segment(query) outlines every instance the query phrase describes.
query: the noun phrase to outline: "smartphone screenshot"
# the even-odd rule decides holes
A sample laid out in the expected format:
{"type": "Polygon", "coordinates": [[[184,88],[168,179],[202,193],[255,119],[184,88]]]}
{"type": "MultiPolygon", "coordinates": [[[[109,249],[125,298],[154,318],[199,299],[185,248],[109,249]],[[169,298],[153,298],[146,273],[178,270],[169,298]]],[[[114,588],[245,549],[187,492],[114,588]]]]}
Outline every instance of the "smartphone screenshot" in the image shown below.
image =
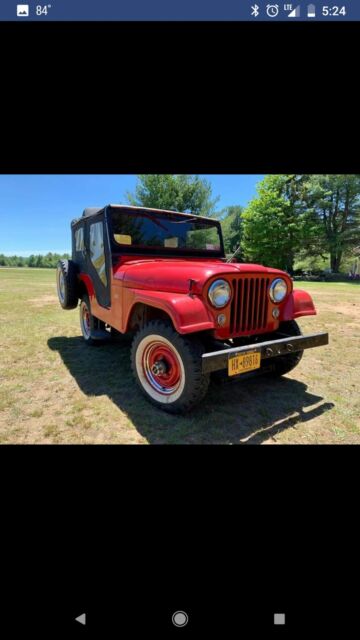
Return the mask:
{"type": "Polygon", "coordinates": [[[60,1],[19,3],[3,0],[0,7],[1,98],[0,193],[0,455],[1,511],[0,632],[3,637],[104,639],[141,637],[251,639],[354,637],[358,626],[358,446],[360,442],[360,186],[357,82],[360,6],[353,0],[337,3],[204,0],[60,1]]]}

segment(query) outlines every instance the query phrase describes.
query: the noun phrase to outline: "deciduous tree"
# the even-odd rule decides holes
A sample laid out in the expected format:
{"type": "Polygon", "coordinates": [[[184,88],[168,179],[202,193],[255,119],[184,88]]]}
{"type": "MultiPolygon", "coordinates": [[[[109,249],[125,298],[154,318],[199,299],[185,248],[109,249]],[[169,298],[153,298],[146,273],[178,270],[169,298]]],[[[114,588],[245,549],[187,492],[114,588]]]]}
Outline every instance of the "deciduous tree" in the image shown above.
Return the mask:
{"type": "Polygon", "coordinates": [[[242,216],[243,222],[242,246],[244,255],[247,259],[286,270],[292,272],[296,253],[302,245],[307,232],[310,233],[310,225],[304,202],[304,184],[307,176],[285,175],[268,175],[258,186],[258,196],[252,200],[246,208],[242,216]]]}
{"type": "Polygon", "coordinates": [[[315,175],[308,177],[305,185],[306,191],[306,199],[309,213],[316,217],[319,224],[318,251],[322,248],[330,254],[330,266],[333,272],[339,272],[344,252],[348,252],[351,248],[360,244],[360,176],[352,174],[334,175],[315,175]]]}
{"type": "Polygon", "coordinates": [[[128,192],[126,195],[129,203],[136,206],[140,206],[186,212],[207,216],[213,215],[218,198],[212,198],[212,188],[209,182],[194,175],[152,174],[153,175],[143,174],[137,176],[137,182],[134,193],[128,192]]]}

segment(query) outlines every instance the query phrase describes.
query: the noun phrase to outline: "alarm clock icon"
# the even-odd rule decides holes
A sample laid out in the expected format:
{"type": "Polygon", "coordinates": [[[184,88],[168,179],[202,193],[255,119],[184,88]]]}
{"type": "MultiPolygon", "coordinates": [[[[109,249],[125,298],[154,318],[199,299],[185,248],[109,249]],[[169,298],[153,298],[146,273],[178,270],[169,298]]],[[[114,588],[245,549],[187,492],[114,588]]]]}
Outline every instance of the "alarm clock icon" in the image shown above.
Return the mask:
{"type": "Polygon", "coordinates": [[[276,5],[270,4],[269,3],[266,7],[266,12],[268,16],[273,18],[276,17],[279,13],[279,5],[275,4],[276,5]]]}

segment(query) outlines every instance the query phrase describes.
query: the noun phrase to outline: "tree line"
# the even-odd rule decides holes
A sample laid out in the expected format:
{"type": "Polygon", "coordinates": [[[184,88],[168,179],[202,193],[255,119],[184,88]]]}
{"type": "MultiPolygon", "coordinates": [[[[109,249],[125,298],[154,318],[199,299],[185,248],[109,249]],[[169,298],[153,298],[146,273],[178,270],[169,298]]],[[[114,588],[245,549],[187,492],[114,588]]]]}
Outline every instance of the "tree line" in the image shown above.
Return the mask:
{"type": "Polygon", "coordinates": [[[19,256],[15,255],[11,256],[6,256],[0,253],[0,266],[13,267],[25,267],[48,268],[56,268],[57,262],[61,259],[68,259],[70,258],[69,254],[59,254],[50,252],[45,255],[31,255],[28,257],[19,256]]]}
{"type": "Polygon", "coordinates": [[[257,195],[244,207],[235,203],[222,210],[217,209],[218,198],[213,198],[211,184],[197,176],[185,175],[139,175],[134,194],[127,194],[130,204],[168,209],[215,217],[221,220],[226,253],[230,254],[239,248],[240,260],[256,262],[293,272],[295,263],[308,260],[311,264],[316,259],[328,260],[328,267],[335,273],[340,272],[345,257],[360,255],[360,175],[349,174],[343,175],[306,175],[282,174],[266,176],[257,186],[257,195]]]}

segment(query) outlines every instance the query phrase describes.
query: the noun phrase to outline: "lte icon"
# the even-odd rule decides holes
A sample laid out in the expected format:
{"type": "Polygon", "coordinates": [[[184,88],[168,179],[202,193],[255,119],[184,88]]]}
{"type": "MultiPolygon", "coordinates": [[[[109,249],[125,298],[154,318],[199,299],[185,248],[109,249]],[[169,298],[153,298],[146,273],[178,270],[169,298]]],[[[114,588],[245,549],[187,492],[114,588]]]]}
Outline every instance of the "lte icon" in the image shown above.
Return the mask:
{"type": "Polygon", "coordinates": [[[297,6],[297,7],[288,14],[288,18],[295,18],[300,17],[300,5],[297,6]]]}
{"type": "Polygon", "coordinates": [[[29,15],[29,5],[22,4],[18,4],[17,7],[17,16],[20,17],[28,17],[29,15]]]}

